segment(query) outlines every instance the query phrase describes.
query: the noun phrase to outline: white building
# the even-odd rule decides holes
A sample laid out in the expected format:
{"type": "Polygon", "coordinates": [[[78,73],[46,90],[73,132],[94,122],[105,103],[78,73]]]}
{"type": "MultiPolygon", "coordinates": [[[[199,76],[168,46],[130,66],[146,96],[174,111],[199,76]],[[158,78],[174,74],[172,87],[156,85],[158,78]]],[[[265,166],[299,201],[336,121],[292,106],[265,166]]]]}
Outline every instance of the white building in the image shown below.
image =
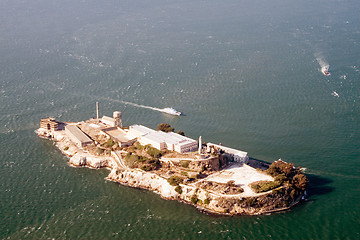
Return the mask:
{"type": "MultiPolygon", "coordinates": [[[[159,150],[164,150],[168,149],[167,146],[167,145],[162,136],[156,131],[148,133],[147,133],[139,137],[138,136],[138,141],[143,145],[148,145],[148,144],[155,148],[159,150]]],[[[170,148],[169,150],[171,150],[170,148]]]]}
{"type": "MultiPolygon", "coordinates": [[[[172,139],[174,142],[172,146],[173,147],[168,146],[168,149],[172,148],[173,150],[181,153],[186,152],[190,152],[198,150],[198,143],[197,141],[192,139],[173,132],[168,132],[170,133],[166,133],[168,139],[172,139]]],[[[170,145],[170,140],[169,143],[170,145]]]]}
{"type": "Polygon", "coordinates": [[[196,141],[192,139],[178,134],[173,132],[166,133],[161,131],[156,131],[147,127],[139,125],[133,125],[129,127],[128,135],[132,137],[136,137],[142,145],[147,145],[149,144],[155,148],[161,150],[165,150],[167,149],[172,151],[176,151],[180,153],[195,151],[197,150],[198,146],[196,141]]]}
{"type": "Polygon", "coordinates": [[[157,132],[156,131],[147,127],[140,125],[133,125],[129,127],[128,133],[129,137],[135,138],[139,138],[139,137],[148,133],[155,132],[157,132]]]}
{"type": "Polygon", "coordinates": [[[246,163],[248,160],[248,153],[246,152],[235,149],[229,148],[224,146],[211,143],[207,143],[207,147],[213,146],[224,151],[224,152],[233,156],[234,157],[234,161],[239,162],[241,162],[246,163]]]}

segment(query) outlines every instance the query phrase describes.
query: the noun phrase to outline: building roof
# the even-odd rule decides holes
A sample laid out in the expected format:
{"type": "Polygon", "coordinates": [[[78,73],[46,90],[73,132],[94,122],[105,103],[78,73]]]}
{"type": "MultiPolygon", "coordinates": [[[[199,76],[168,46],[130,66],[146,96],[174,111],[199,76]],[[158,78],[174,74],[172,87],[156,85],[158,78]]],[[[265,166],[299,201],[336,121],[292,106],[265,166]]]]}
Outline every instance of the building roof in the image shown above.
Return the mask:
{"type": "Polygon", "coordinates": [[[217,147],[221,149],[227,153],[239,156],[240,157],[246,157],[248,155],[247,152],[242,151],[235,149],[234,149],[220,145],[215,144],[211,143],[206,144],[209,145],[217,147]]]}
{"type": "Polygon", "coordinates": [[[169,132],[165,134],[169,135],[174,138],[178,139],[180,141],[197,141],[195,140],[190,138],[179,134],[177,133],[171,132],[169,132]]]}
{"type": "Polygon", "coordinates": [[[148,134],[142,136],[143,138],[147,138],[159,143],[164,142],[167,144],[180,145],[185,145],[187,144],[197,142],[194,140],[172,132],[167,133],[160,131],[153,131],[155,132],[146,133],[148,134]]]}
{"type": "Polygon", "coordinates": [[[181,146],[193,143],[197,143],[197,141],[192,139],[173,132],[169,132],[167,133],[160,131],[156,131],[150,128],[140,125],[133,125],[129,127],[129,131],[128,134],[133,137],[140,137],[144,139],[147,139],[160,144],[162,143],[166,143],[168,145],[174,145],[181,146]]]}
{"type": "Polygon", "coordinates": [[[163,143],[165,142],[163,138],[159,137],[159,136],[158,132],[154,131],[155,132],[152,132],[142,135],[141,138],[149,139],[149,140],[159,143],[163,143]]]}
{"type": "Polygon", "coordinates": [[[116,140],[116,141],[121,142],[127,142],[133,139],[134,138],[129,138],[129,137],[126,132],[122,131],[115,127],[111,127],[113,128],[102,129],[103,133],[104,132],[116,140]]]}
{"type": "Polygon", "coordinates": [[[103,116],[101,120],[101,121],[110,122],[114,123],[115,121],[115,119],[111,117],[105,116],[103,116]]]}
{"type": "Polygon", "coordinates": [[[188,140],[186,140],[181,142],[180,142],[176,145],[183,146],[184,145],[196,143],[197,145],[197,141],[193,140],[192,141],[188,140]]]}
{"type": "Polygon", "coordinates": [[[156,132],[156,131],[147,127],[140,125],[133,125],[129,127],[128,136],[131,138],[137,138],[144,135],[149,133],[156,132]]]}
{"type": "Polygon", "coordinates": [[[71,132],[74,136],[75,137],[81,142],[83,143],[92,142],[92,139],[91,139],[75,125],[69,125],[65,126],[66,129],[71,132]]]}

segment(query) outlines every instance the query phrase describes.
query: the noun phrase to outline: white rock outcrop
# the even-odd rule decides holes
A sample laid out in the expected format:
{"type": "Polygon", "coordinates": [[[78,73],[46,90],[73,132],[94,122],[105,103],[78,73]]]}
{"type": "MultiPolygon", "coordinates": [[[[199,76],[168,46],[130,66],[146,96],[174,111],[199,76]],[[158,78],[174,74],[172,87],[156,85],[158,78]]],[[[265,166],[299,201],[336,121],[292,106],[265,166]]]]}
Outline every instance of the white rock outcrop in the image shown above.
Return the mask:
{"type": "Polygon", "coordinates": [[[113,166],[113,162],[109,159],[102,157],[98,157],[81,153],[77,153],[69,159],[69,163],[74,166],[81,167],[86,166],[92,168],[112,167],[113,166]]]}
{"type": "Polygon", "coordinates": [[[113,169],[107,178],[110,180],[128,185],[134,187],[150,189],[155,192],[159,194],[164,198],[173,199],[177,198],[179,194],[175,191],[175,187],[169,184],[166,179],[160,177],[154,173],[146,172],[139,170],[119,170],[113,169]]]}

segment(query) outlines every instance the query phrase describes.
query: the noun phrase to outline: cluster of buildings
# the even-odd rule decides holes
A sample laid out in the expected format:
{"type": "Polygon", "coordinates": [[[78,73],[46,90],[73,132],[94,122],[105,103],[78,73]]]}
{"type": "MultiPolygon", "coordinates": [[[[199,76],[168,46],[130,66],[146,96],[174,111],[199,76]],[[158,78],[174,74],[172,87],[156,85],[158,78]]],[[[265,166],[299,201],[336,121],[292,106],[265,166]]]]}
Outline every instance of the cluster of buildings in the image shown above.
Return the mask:
{"type": "MultiPolygon", "coordinates": [[[[136,141],[143,145],[150,145],[159,150],[166,150],[175,151],[179,153],[193,152],[198,150],[200,155],[202,152],[201,136],[199,142],[195,140],[173,132],[167,132],[157,131],[141,125],[133,125],[126,129],[122,128],[121,112],[115,111],[112,118],[111,117],[103,116],[100,120],[98,114],[98,104],[97,107],[97,118],[102,125],[90,124],[97,128],[100,128],[100,132],[118,142],[119,146],[123,147],[132,145],[136,141]]],[[[72,142],[76,144],[79,147],[84,147],[92,143],[94,141],[75,124],[67,124],[64,129],[66,134],[72,142]]],[[[215,149],[229,155],[237,162],[246,162],[248,159],[247,153],[245,152],[215,144],[209,143],[208,142],[206,151],[209,152],[215,149]]],[[[53,118],[47,118],[45,119],[41,119],[40,128],[50,131],[56,131],[60,130],[59,125],[60,123],[53,118]]]]}

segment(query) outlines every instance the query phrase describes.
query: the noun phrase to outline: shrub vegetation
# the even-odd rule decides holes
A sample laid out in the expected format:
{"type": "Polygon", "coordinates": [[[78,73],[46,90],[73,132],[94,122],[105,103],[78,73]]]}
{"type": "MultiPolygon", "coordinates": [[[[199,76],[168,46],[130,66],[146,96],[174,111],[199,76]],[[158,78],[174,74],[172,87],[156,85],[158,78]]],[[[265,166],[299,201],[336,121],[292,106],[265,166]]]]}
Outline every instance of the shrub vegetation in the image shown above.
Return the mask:
{"type": "Polygon", "coordinates": [[[147,153],[154,158],[160,158],[162,156],[162,152],[159,150],[150,146],[148,146],[147,149],[147,153]]]}
{"type": "Polygon", "coordinates": [[[176,132],[180,135],[185,136],[185,133],[183,131],[179,130],[176,132]]]}
{"type": "Polygon", "coordinates": [[[181,183],[183,182],[183,178],[179,176],[174,175],[172,176],[168,179],[167,180],[169,184],[173,186],[177,186],[181,183]]]}
{"type": "Polygon", "coordinates": [[[175,191],[180,194],[183,192],[181,186],[179,186],[179,185],[175,187],[175,191]]]}
{"type": "Polygon", "coordinates": [[[165,132],[170,132],[174,131],[174,128],[169,125],[171,124],[165,123],[160,123],[157,128],[159,130],[165,132]]]}
{"type": "Polygon", "coordinates": [[[153,166],[149,165],[145,165],[141,166],[141,169],[145,171],[151,171],[153,168],[153,166]]]}
{"type": "Polygon", "coordinates": [[[180,163],[181,167],[186,168],[188,168],[190,163],[190,161],[188,160],[181,160],[180,163]]]}
{"type": "Polygon", "coordinates": [[[98,147],[97,146],[96,150],[95,150],[98,155],[101,155],[104,151],[102,148],[98,147]]]}
{"type": "Polygon", "coordinates": [[[199,200],[196,194],[192,196],[191,199],[190,199],[193,204],[197,204],[197,203],[199,200]]]}
{"type": "Polygon", "coordinates": [[[107,140],[108,141],[104,143],[103,146],[103,147],[108,148],[110,148],[114,146],[115,144],[114,140],[110,138],[107,140]]]}
{"type": "Polygon", "coordinates": [[[250,185],[253,190],[257,193],[266,192],[270,190],[274,189],[280,186],[281,184],[277,182],[273,181],[257,181],[259,182],[255,182],[250,185]]]}
{"type": "Polygon", "coordinates": [[[280,160],[277,161],[272,163],[266,171],[269,175],[275,177],[275,182],[279,184],[289,184],[290,186],[298,191],[302,191],[305,190],[308,183],[308,178],[304,175],[299,167],[297,168],[294,167],[294,164],[285,162],[280,160]]]}

